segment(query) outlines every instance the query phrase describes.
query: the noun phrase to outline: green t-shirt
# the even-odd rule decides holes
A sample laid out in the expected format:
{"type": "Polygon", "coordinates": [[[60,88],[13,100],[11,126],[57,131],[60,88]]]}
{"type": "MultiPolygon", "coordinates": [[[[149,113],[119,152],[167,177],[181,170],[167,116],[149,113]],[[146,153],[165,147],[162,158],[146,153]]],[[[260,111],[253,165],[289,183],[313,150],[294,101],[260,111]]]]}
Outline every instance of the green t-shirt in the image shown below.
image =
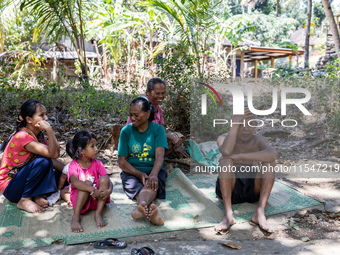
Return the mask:
{"type": "Polygon", "coordinates": [[[155,160],[155,149],[158,147],[163,147],[168,150],[167,140],[164,128],[160,125],[152,122],[149,122],[148,128],[144,132],[140,132],[131,124],[125,126],[121,131],[118,149],[118,156],[128,157],[128,162],[135,168],[143,172],[147,172],[152,170],[155,160]]]}

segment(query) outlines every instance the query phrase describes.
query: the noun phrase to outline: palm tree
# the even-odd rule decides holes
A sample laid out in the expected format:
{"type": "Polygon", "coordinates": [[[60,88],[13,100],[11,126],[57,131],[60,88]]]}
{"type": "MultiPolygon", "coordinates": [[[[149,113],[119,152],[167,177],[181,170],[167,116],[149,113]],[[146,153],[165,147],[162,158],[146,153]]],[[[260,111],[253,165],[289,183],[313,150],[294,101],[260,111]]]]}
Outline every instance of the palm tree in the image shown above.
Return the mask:
{"type": "Polygon", "coordinates": [[[147,0],[145,1],[139,1],[142,5],[155,7],[155,8],[164,12],[176,21],[181,36],[181,40],[184,45],[188,45],[196,59],[197,69],[199,74],[203,73],[202,67],[204,62],[203,57],[208,40],[216,28],[216,18],[221,10],[222,9],[216,7],[222,3],[219,1],[197,0],[186,1],[176,0],[147,0]]]}
{"type": "Polygon", "coordinates": [[[309,48],[310,30],[311,25],[312,7],[312,0],[308,0],[308,11],[307,15],[306,30],[305,47],[305,56],[304,67],[305,69],[309,67],[309,48]]]}
{"type": "Polygon", "coordinates": [[[335,22],[334,16],[329,2],[328,0],[322,0],[322,5],[323,3],[324,8],[329,24],[333,37],[334,42],[336,51],[338,58],[340,58],[340,53],[339,51],[340,47],[340,43],[339,32],[337,26],[337,25],[335,22]]]}
{"type": "Polygon", "coordinates": [[[53,36],[55,42],[59,41],[64,36],[69,37],[78,57],[81,69],[81,75],[80,78],[86,88],[88,85],[88,79],[85,47],[84,24],[82,13],[84,8],[86,8],[88,1],[84,0],[60,0],[56,1],[44,0],[27,0],[22,2],[20,9],[27,8],[32,16],[37,17],[37,28],[39,32],[44,32],[46,37],[53,36]]]}

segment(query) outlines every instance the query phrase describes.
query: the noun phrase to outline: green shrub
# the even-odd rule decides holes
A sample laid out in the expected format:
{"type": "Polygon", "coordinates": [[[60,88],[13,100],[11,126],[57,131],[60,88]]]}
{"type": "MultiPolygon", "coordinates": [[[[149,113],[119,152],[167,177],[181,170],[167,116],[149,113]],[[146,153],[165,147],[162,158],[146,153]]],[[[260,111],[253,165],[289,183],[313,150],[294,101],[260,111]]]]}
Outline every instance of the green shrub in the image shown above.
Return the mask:
{"type": "Polygon", "coordinates": [[[197,60],[182,49],[176,48],[164,59],[154,61],[160,65],[157,74],[160,78],[164,79],[167,85],[167,97],[164,103],[164,116],[166,123],[175,129],[185,130],[189,130],[190,122],[190,85],[193,78],[197,76],[197,68],[195,62],[197,60]]]}

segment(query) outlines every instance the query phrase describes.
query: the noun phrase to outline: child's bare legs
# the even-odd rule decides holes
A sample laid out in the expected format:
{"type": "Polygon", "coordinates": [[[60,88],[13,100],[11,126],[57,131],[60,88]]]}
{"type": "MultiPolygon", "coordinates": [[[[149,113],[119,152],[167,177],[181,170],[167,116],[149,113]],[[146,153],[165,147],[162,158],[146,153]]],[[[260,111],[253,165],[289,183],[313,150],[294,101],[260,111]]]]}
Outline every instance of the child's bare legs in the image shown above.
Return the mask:
{"type": "Polygon", "coordinates": [[[67,202],[68,207],[72,207],[72,203],[70,199],[70,188],[65,188],[60,191],[60,195],[63,200],[67,202]]]}
{"type": "Polygon", "coordinates": [[[108,177],[104,176],[101,176],[98,182],[98,190],[102,192],[100,193],[103,194],[103,197],[98,198],[97,203],[97,208],[95,214],[95,218],[94,218],[97,224],[97,227],[100,228],[105,227],[107,224],[102,217],[102,215],[101,214],[105,204],[106,200],[110,195],[108,192],[108,190],[110,186],[110,181],[108,177]]]}
{"type": "MultiPolygon", "coordinates": [[[[71,220],[71,231],[74,232],[78,233],[79,232],[83,232],[82,226],[80,224],[80,213],[82,209],[86,203],[89,199],[90,195],[89,196],[89,192],[79,190],[78,193],[75,207],[74,208],[74,213],[71,220]]],[[[92,186],[92,182],[88,181],[85,181],[85,183],[91,186],[92,186]]]]}

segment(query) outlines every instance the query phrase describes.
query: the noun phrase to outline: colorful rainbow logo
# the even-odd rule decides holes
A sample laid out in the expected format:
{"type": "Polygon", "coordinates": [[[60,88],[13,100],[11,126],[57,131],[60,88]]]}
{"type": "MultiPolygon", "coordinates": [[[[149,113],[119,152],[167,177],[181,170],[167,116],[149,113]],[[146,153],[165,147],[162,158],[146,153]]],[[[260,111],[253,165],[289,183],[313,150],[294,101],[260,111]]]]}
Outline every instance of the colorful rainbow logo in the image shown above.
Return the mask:
{"type": "MultiPolygon", "coordinates": [[[[197,82],[200,84],[209,88],[217,97],[218,98],[221,105],[222,107],[222,102],[220,97],[219,95],[213,87],[207,84],[201,82],[197,82]]],[[[210,95],[210,96],[213,100],[216,106],[217,104],[217,103],[211,92],[206,89],[202,88],[206,93],[210,95]]]]}

